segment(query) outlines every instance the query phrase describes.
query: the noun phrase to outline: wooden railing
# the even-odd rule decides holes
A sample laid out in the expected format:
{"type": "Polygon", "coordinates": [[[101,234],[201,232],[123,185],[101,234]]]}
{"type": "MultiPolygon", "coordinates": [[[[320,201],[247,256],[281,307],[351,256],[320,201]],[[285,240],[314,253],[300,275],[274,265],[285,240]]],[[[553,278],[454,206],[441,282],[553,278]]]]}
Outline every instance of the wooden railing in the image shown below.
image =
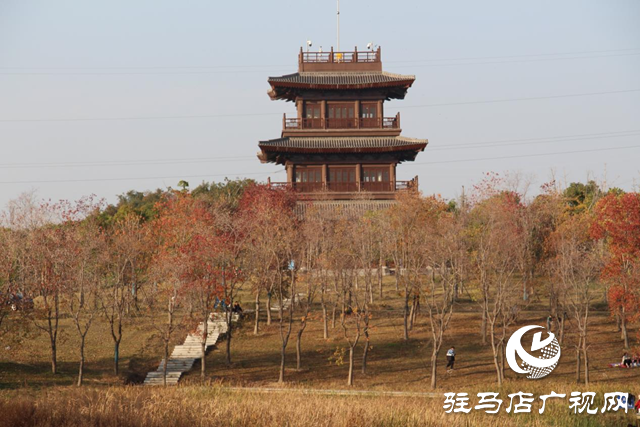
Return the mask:
{"type": "Polygon", "coordinates": [[[374,51],[358,51],[357,48],[353,51],[334,52],[332,47],[329,52],[304,52],[301,48],[300,57],[300,61],[304,63],[374,63],[381,62],[381,51],[379,47],[374,51]]]}
{"type": "Polygon", "coordinates": [[[325,183],[317,182],[296,182],[292,183],[284,182],[273,182],[268,179],[268,185],[273,188],[292,188],[296,191],[302,193],[327,192],[388,192],[413,190],[418,188],[418,176],[413,179],[408,181],[395,181],[395,185],[391,182],[329,182],[325,183]]]}
{"type": "Polygon", "coordinates": [[[400,112],[395,117],[359,118],[289,118],[283,115],[283,130],[321,129],[400,129],[400,112]]]}

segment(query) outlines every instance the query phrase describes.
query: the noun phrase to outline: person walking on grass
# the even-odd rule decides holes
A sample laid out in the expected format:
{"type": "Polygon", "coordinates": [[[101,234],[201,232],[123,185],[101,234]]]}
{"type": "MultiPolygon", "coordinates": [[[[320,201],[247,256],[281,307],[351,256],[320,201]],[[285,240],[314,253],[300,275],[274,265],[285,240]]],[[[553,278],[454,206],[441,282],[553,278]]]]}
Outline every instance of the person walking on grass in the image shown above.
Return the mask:
{"type": "Polygon", "coordinates": [[[448,373],[452,371],[453,371],[454,367],[455,357],[455,347],[452,346],[447,352],[446,354],[447,362],[447,371],[448,373]]]}

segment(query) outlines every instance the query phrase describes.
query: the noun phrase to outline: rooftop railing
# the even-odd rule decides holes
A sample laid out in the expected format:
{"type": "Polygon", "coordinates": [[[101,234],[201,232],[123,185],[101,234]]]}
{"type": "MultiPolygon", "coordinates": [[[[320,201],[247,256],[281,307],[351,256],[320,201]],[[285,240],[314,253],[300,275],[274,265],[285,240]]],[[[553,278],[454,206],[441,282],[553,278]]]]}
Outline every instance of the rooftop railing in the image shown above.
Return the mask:
{"type": "Polygon", "coordinates": [[[352,51],[346,51],[334,52],[332,47],[329,52],[309,52],[305,51],[301,48],[299,56],[299,71],[325,71],[372,70],[381,70],[381,50],[379,46],[376,50],[357,51],[357,47],[352,51]]]}

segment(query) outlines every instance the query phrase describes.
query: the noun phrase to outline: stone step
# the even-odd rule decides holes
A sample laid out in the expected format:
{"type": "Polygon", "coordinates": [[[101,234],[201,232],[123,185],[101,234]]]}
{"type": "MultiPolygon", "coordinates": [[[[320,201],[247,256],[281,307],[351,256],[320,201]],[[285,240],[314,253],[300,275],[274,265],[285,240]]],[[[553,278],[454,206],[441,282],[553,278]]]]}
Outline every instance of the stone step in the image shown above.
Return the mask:
{"type": "MultiPolygon", "coordinates": [[[[197,329],[197,333],[189,334],[182,345],[175,346],[167,364],[167,374],[166,381],[167,385],[176,385],[181,377],[182,373],[186,372],[193,368],[195,361],[200,359],[202,354],[202,339],[201,334],[205,326],[202,322],[197,329]]],[[[219,313],[212,313],[210,317],[211,321],[207,322],[207,334],[206,347],[210,347],[216,344],[221,334],[227,333],[228,328],[223,314],[219,313]]],[[[143,384],[152,386],[157,385],[162,386],[164,383],[163,376],[163,372],[165,360],[163,359],[156,371],[149,372],[143,384]]],[[[231,320],[236,323],[239,319],[239,314],[234,313],[231,320]]]]}
{"type": "MultiPolygon", "coordinates": [[[[162,372],[154,371],[148,373],[146,378],[160,378],[164,377],[162,372]]],[[[182,373],[180,372],[169,372],[168,370],[167,374],[167,378],[178,378],[180,377],[182,373]]]]}

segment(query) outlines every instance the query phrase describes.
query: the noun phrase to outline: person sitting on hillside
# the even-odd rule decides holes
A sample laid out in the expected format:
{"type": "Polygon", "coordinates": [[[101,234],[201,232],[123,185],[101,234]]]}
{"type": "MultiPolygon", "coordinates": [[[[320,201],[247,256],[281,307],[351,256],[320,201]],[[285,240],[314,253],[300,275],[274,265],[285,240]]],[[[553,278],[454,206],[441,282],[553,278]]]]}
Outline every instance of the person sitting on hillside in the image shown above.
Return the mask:
{"type": "Polygon", "coordinates": [[[239,315],[243,311],[239,303],[237,302],[236,301],[233,305],[232,312],[234,313],[238,313],[239,315]]]}
{"type": "Polygon", "coordinates": [[[455,347],[452,346],[447,352],[446,354],[447,360],[447,372],[449,372],[453,371],[454,367],[455,357],[455,347]]]}
{"type": "Polygon", "coordinates": [[[628,368],[631,366],[631,357],[625,352],[623,355],[622,359],[621,366],[628,368]]]}

